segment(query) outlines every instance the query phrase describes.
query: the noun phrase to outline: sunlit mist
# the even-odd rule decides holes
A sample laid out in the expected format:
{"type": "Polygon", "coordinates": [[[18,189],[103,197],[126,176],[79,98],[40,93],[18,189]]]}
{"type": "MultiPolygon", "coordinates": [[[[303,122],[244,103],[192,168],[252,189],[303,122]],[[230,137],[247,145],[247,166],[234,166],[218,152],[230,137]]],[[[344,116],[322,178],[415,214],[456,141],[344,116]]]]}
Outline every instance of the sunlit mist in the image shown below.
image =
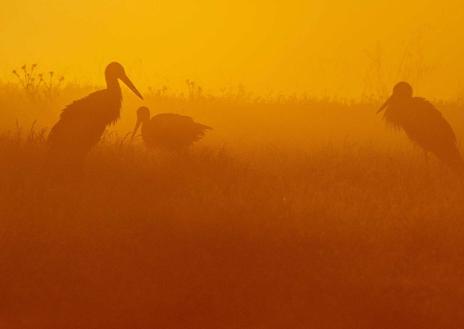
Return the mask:
{"type": "Polygon", "coordinates": [[[0,329],[458,329],[463,328],[464,182],[464,3],[456,0],[325,0],[2,0],[0,14],[0,329]]]}
{"type": "Polygon", "coordinates": [[[193,1],[179,0],[139,0],[25,1],[4,1],[0,15],[0,27],[2,35],[0,71],[4,79],[9,79],[11,68],[25,63],[36,62],[64,73],[68,78],[101,84],[100,73],[108,62],[115,60],[123,62],[138,76],[145,87],[163,85],[178,87],[187,79],[192,79],[215,91],[240,84],[260,94],[275,93],[304,93],[353,97],[388,91],[387,87],[401,79],[411,80],[420,90],[439,98],[459,97],[463,90],[460,78],[464,78],[464,48],[458,40],[463,40],[464,32],[460,24],[464,18],[461,2],[456,0],[433,1],[429,0],[397,1],[290,0],[286,1],[204,0],[193,1]]]}

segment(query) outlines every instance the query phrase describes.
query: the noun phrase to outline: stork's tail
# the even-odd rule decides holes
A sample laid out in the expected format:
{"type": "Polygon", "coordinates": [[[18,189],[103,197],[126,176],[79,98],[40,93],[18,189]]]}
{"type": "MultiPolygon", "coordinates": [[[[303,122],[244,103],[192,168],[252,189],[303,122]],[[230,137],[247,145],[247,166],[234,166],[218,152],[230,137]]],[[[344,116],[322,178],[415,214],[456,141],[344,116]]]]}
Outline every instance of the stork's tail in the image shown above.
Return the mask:
{"type": "Polygon", "coordinates": [[[204,130],[213,130],[213,128],[209,126],[202,124],[197,123],[198,127],[204,130]]]}

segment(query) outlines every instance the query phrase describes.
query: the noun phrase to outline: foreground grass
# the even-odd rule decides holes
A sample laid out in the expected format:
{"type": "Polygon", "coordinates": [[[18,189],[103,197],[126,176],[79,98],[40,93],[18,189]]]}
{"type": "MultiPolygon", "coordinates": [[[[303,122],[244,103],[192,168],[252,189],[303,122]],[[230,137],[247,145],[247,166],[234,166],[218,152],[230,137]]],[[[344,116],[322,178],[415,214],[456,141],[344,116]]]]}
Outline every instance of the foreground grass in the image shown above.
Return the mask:
{"type": "Polygon", "coordinates": [[[398,151],[381,151],[369,146],[343,145],[337,147],[325,145],[308,152],[282,147],[266,147],[252,151],[200,146],[186,154],[177,155],[148,152],[142,147],[111,141],[102,144],[89,156],[83,175],[64,182],[55,182],[45,173],[43,136],[39,134],[29,139],[7,134],[0,141],[0,219],[0,327],[9,328],[373,328],[461,328],[464,322],[461,306],[464,301],[464,288],[462,284],[464,253],[464,185],[435,161],[426,166],[421,158],[398,151]]]}

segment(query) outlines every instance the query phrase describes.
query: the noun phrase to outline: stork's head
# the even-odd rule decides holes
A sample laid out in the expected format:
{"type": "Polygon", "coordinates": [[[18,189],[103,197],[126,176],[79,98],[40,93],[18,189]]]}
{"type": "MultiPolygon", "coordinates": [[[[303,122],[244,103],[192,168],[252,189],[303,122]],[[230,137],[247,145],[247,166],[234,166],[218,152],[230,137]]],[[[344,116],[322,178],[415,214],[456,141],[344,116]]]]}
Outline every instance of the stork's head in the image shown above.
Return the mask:
{"type": "Polygon", "coordinates": [[[408,100],[412,98],[413,96],[413,89],[411,85],[409,83],[405,82],[399,82],[394,86],[392,95],[383,105],[379,110],[378,113],[382,112],[382,111],[393,103],[400,103],[408,100]]]}
{"type": "Polygon", "coordinates": [[[137,111],[137,119],[135,127],[131,137],[131,140],[133,140],[140,126],[145,122],[149,121],[150,119],[150,111],[148,107],[142,106],[144,107],[140,107],[137,111]]]}
{"type": "Polygon", "coordinates": [[[413,95],[413,89],[411,85],[409,83],[405,82],[399,82],[399,83],[395,85],[393,89],[393,93],[392,97],[394,97],[400,99],[407,99],[412,97],[413,95]]]}
{"type": "Polygon", "coordinates": [[[143,99],[143,97],[132,82],[131,81],[126,74],[124,69],[122,65],[121,64],[116,62],[112,62],[106,67],[105,74],[106,79],[108,84],[115,81],[120,80],[135,94],[140,98],[143,99]]]}
{"type": "Polygon", "coordinates": [[[150,118],[150,109],[144,106],[142,107],[140,107],[137,111],[137,121],[144,122],[149,120],[150,118]]]}

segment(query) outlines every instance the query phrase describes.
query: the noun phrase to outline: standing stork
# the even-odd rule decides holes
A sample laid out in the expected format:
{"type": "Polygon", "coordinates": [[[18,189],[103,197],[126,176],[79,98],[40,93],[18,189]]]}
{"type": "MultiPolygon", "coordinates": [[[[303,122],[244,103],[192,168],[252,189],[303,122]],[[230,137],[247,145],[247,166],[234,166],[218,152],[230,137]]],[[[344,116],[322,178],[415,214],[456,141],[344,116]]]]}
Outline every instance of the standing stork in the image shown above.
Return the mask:
{"type": "Polygon", "coordinates": [[[201,139],[210,127],[196,122],[190,117],[171,113],[163,113],[155,115],[150,120],[150,110],[146,107],[140,107],[137,112],[137,121],[132,136],[133,140],[140,126],[143,140],[146,146],[152,148],[157,148],[170,151],[177,151],[186,149],[195,142],[201,139]]]}
{"type": "Polygon", "coordinates": [[[127,76],[122,65],[116,62],[112,62],[106,67],[105,76],[107,88],[93,93],[68,105],[62,112],[59,120],[53,127],[48,136],[48,143],[50,151],[50,156],[54,162],[60,166],[75,165],[79,165],[84,159],[87,154],[99,141],[104,132],[106,127],[114,123],[119,119],[122,100],[121,87],[120,89],[119,80],[125,83],[130,90],[140,98],[144,99],[131,81],[127,76]]]}
{"type": "Polygon", "coordinates": [[[394,86],[392,95],[377,112],[379,113],[385,110],[384,116],[385,120],[395,128],[403,130],[412,142],[418,145],[424,150],[425,154],[431,153],[454,170],[464,174],[464,161],[458,149],[457,144],[456,137],[451,126],[437,109],[430,102],[423,98],[417,97],[413,97],[413,88],[406,82],[400,82],[394,86]]]}

